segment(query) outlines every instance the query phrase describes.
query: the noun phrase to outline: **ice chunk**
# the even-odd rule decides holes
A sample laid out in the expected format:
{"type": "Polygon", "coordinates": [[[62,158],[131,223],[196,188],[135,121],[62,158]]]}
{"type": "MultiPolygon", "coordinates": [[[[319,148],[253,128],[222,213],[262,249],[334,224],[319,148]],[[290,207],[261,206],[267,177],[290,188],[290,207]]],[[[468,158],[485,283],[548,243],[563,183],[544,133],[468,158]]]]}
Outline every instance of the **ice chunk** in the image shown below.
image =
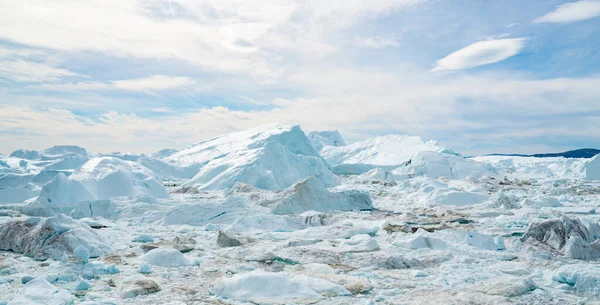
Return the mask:
{"type": "Polygon", "coordinates": [[[563,206],[558,199],[554,197],[544,196],[535,196],[537,197],[530,198],[526,198],[523,202],[523,206],[538,208],[547,207],[561,207],[563,206]]]}
{"type": "Polygon", "coordinates": [[[141,234],[133,239],[133,242],[148,243],[154,242],[154,238],[150,235],[146,234],[141,234]]]}
{"type": "Polygon", "coordinates": [[[17,297],[8,302],[7,305],[41,305],[45,304],[60,305],[70,305],[74,304],[73,296],[67,291],[56,287],[50,283],[43,277],[38,277],[25,284],[17,297]]]}
{"type": "Polygon", "coordinates": [[[144,274],[148,274],[152,273],[152,271],[151,267],[147,264],[143,264],[139,266],[138,271],[140,273],[144,274]]]}
{"type": "Polygon", "coordinates": [[[488,250],[505,250],[506,248],[503,240],[501,236],[497,236],[495,240],[493,236],[479,233],[477,232],[468,232],[465,238],[465,242],[469,245],[475,247],[488,250]]]}
{"type": "Polygon", "coordinates": [[[566,265],[558,269],[552,277],[555,282],[566,284],[574,288],[578,292],[583,294],[597,297],[600,296],[600,278],[600,267],[596,265],[586,264],[577,264],[573,265],[566,265]]]}
{"type": "Polygon", "coordinates": [[[190,266],[191,262],[179,251],[175,249],[171,248],[158,248],[150,251],[140,257],[140,261],[151,265],[167,267],[177,267],[190,266]]]}
{"type": "Polygon", "coordinates": [[[93,286],[91,283],[80,277],[75,283],[73,287],[74,290],[77,291],[82,291],[87,290],[93,287],[93,286]]]}
{"type": "Polygon", "coordinates": [[[236,275],[217,284],[211,289],[211,293],[221,298],[247,302],[288,304],[298,302],[317,301],[324,298],[324,296],[349,295],[349,291],[343,287],[326,280],[317,279],[306,276],[298,277],[289,276],[283,273],[278,273],[258,272],[259,271],[236,275]]]}
{"type": "Polygon", "coordinates": [[[90,257],[90,252],[85,246],[81,245],[78,245],[73,251],[73,256],[79,261],[85,263],[87,263],[90,257]]]}
{"type": "Polygon", "coordinates": [[[260,202],[261,205],[269,207],[275,214],[298,214],[307,211],[316,211],[323,212],[340,210],[344,211],[353,210],[373,210],[371,198],[368,194],[357,191],[346,191],[334,193],[328,191],[324,184],[314,177],[308,177],[280,193],[276,194],[274,198],[260,202]]]}
{"type": "Polygon", "coordinates": [[[405,241],[400,243],[400,244],[412,249],[416,249],[427,248],[439,250],[444,250],[448,248],[447,244],[441,239],[434,237],[434,235],[424,231],[419,231],[405,241]]]}
{"type": "Polygon", "coordinates": [[[134,276],[129,278],[124,281],[121,287],[121,297],[125,299],[132,298],[142,295],[146,295],[150,294],[155,293],[161,290],[158,284],[152,280],[141,276],[134,276]]]}
{"type": "Polygon", "coordinates": [[[60,260],[64,254],[73,254],[75,249],[81,245],[88,249],[90,253],[90,257],[98,257],[106,254],[112,250],[103,239],[92,229],[88,226],[65,215],[61,214],[48,218],[30,218],[26,220],[15,220],[0,225],[0,250],[8,250],[24,254],[42,260],[48,258],[52,258],[56,260],[60,260]]]}

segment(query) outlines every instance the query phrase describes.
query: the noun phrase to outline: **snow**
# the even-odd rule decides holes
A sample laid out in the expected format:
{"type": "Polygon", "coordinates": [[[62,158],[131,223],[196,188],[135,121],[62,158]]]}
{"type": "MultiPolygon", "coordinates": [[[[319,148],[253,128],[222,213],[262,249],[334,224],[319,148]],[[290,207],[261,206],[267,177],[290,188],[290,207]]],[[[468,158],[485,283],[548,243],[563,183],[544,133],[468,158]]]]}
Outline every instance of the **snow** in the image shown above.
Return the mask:
{"type": "Polygon", "coordinates": [[[346,144],[341,134],[336,130],[332,131],[309,132],[308,137],[312,146],[317,152],[321,151],[323,147],[328,146],[332,146],[336,147],[341,146],[345,146],[346,144]]]}
{"type": "Polygon", "coordinates": [[[157,248],[150,251],[140,257],[140,261],[150,265],[166,267],[177,267],[188,266],[192,263],[179,251],[175,249],[171,248],[157,248]]]}
{"type": "Polygon", "coordinates": [[[183,186],[192,186],[204,189],[225,189],[233,186],[235,182],[243,182],[263,189],[274,190],[281,190],[309,176],[313,176],[329,187],[335,184],[333,175],[330,171],[326,162],[315,152],[306,136],[299,126],[292,126],[277,124],[269,124],[245,131],[233,133],[202,142],[180,151],[164,159],[169,163],[183,166],[202,165],[200,171],[190,180],[186,182],[183,186]]]}

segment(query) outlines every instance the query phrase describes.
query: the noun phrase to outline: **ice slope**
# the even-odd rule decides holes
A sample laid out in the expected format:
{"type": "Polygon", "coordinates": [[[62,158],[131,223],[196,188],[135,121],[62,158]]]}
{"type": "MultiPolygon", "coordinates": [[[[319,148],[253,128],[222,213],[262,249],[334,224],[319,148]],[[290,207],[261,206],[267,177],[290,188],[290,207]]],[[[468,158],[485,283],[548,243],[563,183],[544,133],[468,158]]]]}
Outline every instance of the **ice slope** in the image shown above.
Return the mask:
{"type": "Polygon", "coordinates": [[[88,226],[63,214],[60,214],[53,217],[47,218],[32,217],[25,220],[14,220],[0,225],[0,249],[21,253],[39,260],[43,260],[49,258],[60,260],[64,254],[71,255],[77,247],[82,246],[86,248],[90,253],[90,257],[96,257],[107,254],[111,249],[103,238],[101,237],[88,226]]]}
{"type": "Polygon", "coordinates": [[[506,156],[489,156],[471,158],[477,161],[486,163],[491,165],[512,177],[516,177],[534,179],[553,179],[592,180],[600,180],[600,154],[590,159],[584,159],[557,157],[538,158],[534,157],[506,156]]]}
{"type": "Polygon", "coordinates": [[[281,190],[309,176],[313,176],[329,187],[335,184],[334,177],[325,161],[315,152],[303,131],[299,127],[279,124],[268,124],[244,131],[229,134],[205,141],[178,152],[164,159],[168,163],[186,167],[196,165],[202,166],[197,174],[183,185],[196,187],[209,190],[230,188],[235,182],[243,182],[263,189],[274,190],[281,190]]]}
{"type": "Polygon", "coordinates": [[[345,146],[346,144],[341,134],[336,130],[332,131],[309,132],[308,137],[312,146],[317,152],[321,151],[324,146],[335,146],[333,147],[341,146],[345,146]]]}
{"type": "Polygon", "coordinates": [[[173,164],[170,164],[159,159],[157,159],[143,155],[137,159],[136,162],[149,169],[161,180],[173,180],[188,179],[193,178],[198,171],[201,165],[197,164],[188,166],[181,166],[173,164]]]}
{"type": "Polygon", "coordinates": [[[270,198],[256,202],[260,205],[270,208],[274,214],[299,214],[308,211],[328,212],[335,211],[372,210],[373,208],[370,196],[366,193],[355,191],[329,192],[323,183],[313,177],[308,177],[283,191],[275,194],[270,198]]]}
{"type": "Polygon", "coordinates": [[[371,138],[363,141],[348,145],[339,147],[331,146],[326,146],[322,149],[321,154],[325,160],[334,167],[334,172],[339,173],[360,174],[376,167],[392,169],[399,166],[404,165],[415,156],[418,152],[425,151],[429,151],[458,156],[459,154],[439,144],[435,141],[430,141],[424,142],[420,137],[401,135],[387,135],[371,138]]]}
{"type": "Polygon", "coordinates": [[[391,171],[392,176],[396,179],[403,179],[407,177],[424,176],[433,178],[442,177],[446,177],[454,179],[462,179],[468,177],[473,177],[478,178],[497,174],[495,169],[490,165],[463,158],[456,155],[427,151],[421,151],[413,155],[409,162],[391,171]]]}
{"type": "Polygon", "coordinates": [[[107,199],[120,196],[149,196],[159,198],[165,198],[169,196],[166,189],[148,169],[138,164],[110,157],[101,157],[92,159],[85,164],[68,177],[60,173],[43,187],[37,199],[23,208],[24,213],[37,216],[50,216],[60,212],[67,212],[80,202],[107,199]]]}
{"type": "Polygon", "coordinates": [[[600,154],[587,161],[585,161],[585,179],[588,180],[600,180],[600,154]]]}

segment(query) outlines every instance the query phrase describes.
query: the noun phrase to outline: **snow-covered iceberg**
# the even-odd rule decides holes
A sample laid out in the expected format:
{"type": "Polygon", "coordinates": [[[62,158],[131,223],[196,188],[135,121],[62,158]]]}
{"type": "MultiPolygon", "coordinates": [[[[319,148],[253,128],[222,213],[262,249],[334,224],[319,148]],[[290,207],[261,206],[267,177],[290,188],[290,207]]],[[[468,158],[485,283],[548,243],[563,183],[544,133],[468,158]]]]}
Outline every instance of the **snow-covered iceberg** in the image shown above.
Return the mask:
{"type": "Polygon", "coordinates": [[[281,190],[309,176],[315,177],[328,187],[335,184],[334,177],[327,164],[312,147],[308,139],[299,126],[293,126],[277,124],[270,124],[261,126],[248,130],[225,135],[202,142],[180,151],[164,159],[169,163],[185,167],[200,165],[200,171],[183,186],[191,186],[209,190],[229,188],[239,181],[264,189],[273,190],[281,190]]]}
{"type": "Polygon", "coordinates": [[[149,196],[159,198],[169,198],[168,192],[163,184],[159,182],[150,170],[136,163],[125,161],[111,157],[92,158],[68,177],[61,173],[56,176],[42,188],[41,193],[35,201],[23,207],[23,212],[29,215],[40,216],[49,216],[68,211],[76,204],[80,202],[107,199],[120,196],[149,196]]]}
{"type": "Polygon", "coordinates": [[[600,180],[600,154],[597,155],[591,159],[586,161],[585,164],[585,179],[590,180],[600,180]]]}
{"type": "Polygon", "coordinates": [[[345,146],[346,144],[341,134],[336,130],[332,131],[309,132],[308,136],[311,144],[316,151],[321,151],[323,147],[328,146],[335,146],[333,147],[341,146],[345,146]]]}
{"type": "Polygon", "coordinates": [[[320,153],[324,159],[332,165],[334,173],[347,174],[360,174],[379,167],[391,170],[398,167],[407,165],[411,163],[413,158],[420,152],[431,152],[444,155],[459,156],[457,152],[441,145],[435,141],[423,141],[420,137],[401,135],[387,135],[372,138],[359,142],[344,146],[337,147],[333,146],[324,146],[320,153]]]}
{"type": "MultiPolygon", "coordinates": [[[[372,210],[373,206],[369,194],[351,190],[339,192],[330,192],[321,181],[313,177],[308,177],[283,191],[269,196],[267,194],[266,199],[255,201],[260,205],[270,208],[274,214],[299,214],[308,211],[316,211],[320,212],[339,211],[366,210],[372,210]]],[[[248,197],[257,198],[261,196],[251,192],[248,197]]]]}

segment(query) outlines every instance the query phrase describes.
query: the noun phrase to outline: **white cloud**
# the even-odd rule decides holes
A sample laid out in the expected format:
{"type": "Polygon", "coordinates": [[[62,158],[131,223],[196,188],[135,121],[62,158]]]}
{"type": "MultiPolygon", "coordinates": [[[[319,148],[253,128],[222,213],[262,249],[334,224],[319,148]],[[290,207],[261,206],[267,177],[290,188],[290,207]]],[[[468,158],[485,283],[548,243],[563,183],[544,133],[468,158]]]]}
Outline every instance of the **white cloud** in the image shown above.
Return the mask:
{"type": "Polygon", "coordinates": [[[553,11],[535,19],[533,23],[568,23],[590,19],[600,16],[600,1],[594,0],[584,0],[580,1],[567,3],[560,5],[553,11]]]}
{"type": "Polygon", "coordinates": [[[113,55],[157,59],[175,59],[182,60],[200,67],[207,71],[222,71],[230,73],[241,73],[264,79],[277,78],[281,73],[281,60],[274,56],[282,50],[292,53],[309,53],[312,57],[336,51],[335,45],[330,45],[325,35],[334,29],[350,25],[383,12],[418,3],[423,0],[375,0],[367,2],[359,0],[351,0],[340,2],[292,0],[258,0],[249,2],[238,0],[160,0],[150,1],[128,0],[78,0],[44,1],[8,0],[0,2],[0,38],[20,44],[69,52],[88,51],[107,53],[113,55]]]}
{"type": "Polygon", "coordinates": [[[150,77],[126,80],[113,81],[111,82],[114,87],[119,89],[133,91],[156,91],[174,89],[192,85],[196,83],[193,80],[187,77],[174,77],[162,75],[155,75],[150,77]]]}
{"type": "Polygon", "coordinates": [[[377,36],[371,37],[367,37],[355,36],[354,43],[359,46],[372,48],[381,49],[388,47],[399,47],[400,45],[397,39],[392,37],[377,36]]]}
{"type": "MultiPolygon", "coordinates": [[[[150,92],[177,89],[196,85],[196,81],[188,77],[178,76],[154,75],[148,77],[132,79],[118,80],[105,82],[93,81],[87,81],[71,83],[49,84],[43,84],[35,86],[28,86],[27,90],[38,89],[64,92],[83,91],[119,90],[128,91],[150,92]]],[[[206,88],[206,87],[198,87],[199,89],[206,88]]]]}
{"type": "Polygon", "coordinates": [[[499,62],[517,54],[523,49],[526,39],[527,38],[514,38],[510,39],[489,40],[474,43],[468,46],[456,51],[437,61],[433,71],[456,70],[467,69],[488,64],[499,62]]]}
{"type": "MultiPolygon", "coordinates": [[[[429,74],[425,77],[409,73],[411,77],[362,71],[332,70],[325,74],[321,69],[303,73],[308,86],[315,94],[313,98],[276,99],[272,104],[276,107],[262,110],[236,111],[224,107],[179,111],[167,111],[159,117],[145,118],[132,114],[109,111],[97,117],[90,118],[77,115],[67,110],[31,108],[20,106],[0,106],[0,151],[7,152],[19,148],[38,149],[58,144],[77,144],[98,152],[117,150],[137,152],[149,152],[168,147],[180,148],[216,135],[275,121],[301,125],[305,131],[338,128],[350,141],[381,133],[383,125],[386,133],[393,131],[436,139],[439,134],[452,134],[452,141],[443,143],[459,150],[475,140],[493,142],[508,138],[550,135],[564,136],[569,134],[589,137],[590,141],[598,138],[598,127],[582,128],[582,124],[594,125],[578,117],[562,117],[551,121],[552,128],[535,126],[541,121],[536,119],[526,120],[513,118],[528,114],[543,116],[560,115],[573,112],[590,113],[600,110],[597,101],[600,93],[599,78],[528,80],[515,75],[490,75],[477,77],[458,75],[429,74]],[[478,133],[478,129],[486,129],[486,133],[478,133]],[[564,102],[555,103],[557,96],[564,102]],[[461,102],[469,99],[467,105],[461,102]]],[[[169,110],[152,107],[153,111],[169,110]]]]}
{"type": "Polygon", "coordinates": [[[46,64],[23,60],[0,60],[0,77],[8,80],[22,82],[53,82],[65,77],[76,76],[80,76],[73,72],[46,64]]]}

